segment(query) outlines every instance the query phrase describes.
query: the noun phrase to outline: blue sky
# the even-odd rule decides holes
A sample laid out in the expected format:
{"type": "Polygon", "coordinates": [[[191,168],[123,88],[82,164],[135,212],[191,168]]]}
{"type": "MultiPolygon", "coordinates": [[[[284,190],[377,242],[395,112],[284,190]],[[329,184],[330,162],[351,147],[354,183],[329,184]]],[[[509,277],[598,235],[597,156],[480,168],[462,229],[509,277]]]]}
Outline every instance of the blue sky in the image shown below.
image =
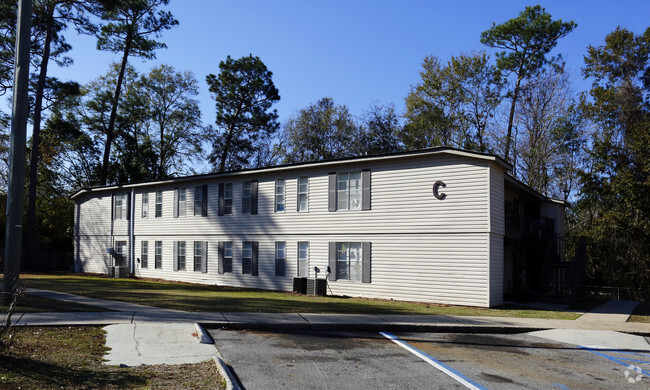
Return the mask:
{"type": "MultiPolygon", "coordinates": [[[[337,104],[346,104],[353,115],[360,115],[373,103],[394,104],[400,114],[404,109],[404,98],[419,79],[420,64],[426,55],[435,55],[445,61],[453,55],[486,49],[479,43],[480,33],[491,26],[517,16],[526,6],[537,4],[518,1],[395,1],[285,0],[267,1],[171,0],[169,9],[180,22],[179,26],[165,32],[161,38],[169,48],[157,51],[157,59],[145,62],[135,57],[130,63],[143,72],[162,62],[194,73],[201,88],[199,99],[205,125],[214,122],[214,106],[204,79],[208,73],[218,73],[218,63],[229,55],[236,58],[250,54],[259,56],[273,74],[274,83],[280,91],[281,101],[275,106],[283,123],[298,110],[326,96],[332,97],[337,104]]],[[[579,27],[560,42],[553,54],[562,53],[566,60],[576,91],[586,90],[590,85],[581,78],[580,71],[587,45],[602,45],[605,36],[619,25],[640,34],[650,25],[650,1],[588,1],[566,0],[539,2],[555,19],[574,20],[579,27]]],[[[65,35],[74,48],[71,54],[75,64],[65,69],[52,68],[51,75],[84,83],[106,72],[109,62],[119,60],[116,54],[96,51],[94,37],[77,37],[72,30],[65,35]]]]}

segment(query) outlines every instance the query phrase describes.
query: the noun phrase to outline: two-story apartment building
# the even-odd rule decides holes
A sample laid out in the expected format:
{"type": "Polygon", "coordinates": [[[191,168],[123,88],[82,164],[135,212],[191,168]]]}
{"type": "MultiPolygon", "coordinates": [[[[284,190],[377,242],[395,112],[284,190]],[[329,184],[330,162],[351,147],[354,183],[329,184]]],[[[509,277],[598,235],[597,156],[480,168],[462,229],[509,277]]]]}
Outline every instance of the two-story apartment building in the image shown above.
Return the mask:
{"type": "Polygon", "coordinates": [[[515,291],[518,272],[533,267],[522,258],[514,236],[506,237],[506,207],[511,214],[513,207],[505,205],[521,200],[517,207],[532,207],[541,223],[552,223],[556,232],[563,232],[563,204],[549,200],[508,176],[510,165],[497,156],[443,147],[417,151],[185,177],[152,182],[82,189],[75,193],[75,267],[78,272],[110,273],[117,267],[137,276],[224,286],[232,286],[291,291],[295,276],[327,278],[330,294],[489,307],[502,303],[504,295],[515,291]]]}

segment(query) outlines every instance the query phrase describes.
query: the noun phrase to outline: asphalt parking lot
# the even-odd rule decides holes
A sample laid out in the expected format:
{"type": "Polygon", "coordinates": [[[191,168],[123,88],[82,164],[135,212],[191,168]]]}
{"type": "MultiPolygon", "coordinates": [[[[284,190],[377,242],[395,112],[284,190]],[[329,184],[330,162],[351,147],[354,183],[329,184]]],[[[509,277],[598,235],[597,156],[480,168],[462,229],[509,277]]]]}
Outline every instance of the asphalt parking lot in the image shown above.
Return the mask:
{"type": "Polygon", "coordinates": [[[225,361],[231,366],[242,387],[249,390],[264,389],[460,389],[468,388],[487,389],[580,389],[649,388],[650,352],[640,350],[612,351],[594,350],[526,334],[496,335],[440,333],[406,333],[280,332],[209,330],[225,361]]]}

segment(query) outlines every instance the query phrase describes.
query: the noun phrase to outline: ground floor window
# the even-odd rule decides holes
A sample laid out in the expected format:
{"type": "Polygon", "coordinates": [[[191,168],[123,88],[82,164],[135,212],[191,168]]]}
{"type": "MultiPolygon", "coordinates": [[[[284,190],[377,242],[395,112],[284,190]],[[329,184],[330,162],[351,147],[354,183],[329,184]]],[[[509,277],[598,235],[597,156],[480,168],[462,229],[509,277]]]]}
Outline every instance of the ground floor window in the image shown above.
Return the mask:
{"type": "Polygon", "coordinates": [[[232,241],[221,242],[220,255],[220,261],[221,265],[220,269],[220,273],[233,273],[233,245],[232,241]]]}
{"type": "Polygon", "coordinates": [[[141,267],[144,268],[148,268],[148,241],[142,241],[141,244],[141,267]]]}
{"type": "Polygon", "coordinates": [[[252,274],[252,242],[248,241],[244,241],[242,247],[242,274],[252,274]]]}
{"type": "Polygon", "coordinates": [[[198,241],[194,241],[194,255],[193,259],[194,271],[198,272],[202,272],[207,273],[207,242],[198,241]]]}
{"type": "Polygon", "coordinates": [[[357,281],[361,281],[362,273],[362,265],[361,261],[362,257],[362,246],[361,242],[337,242],[336,267],[336,275],[337,279],[357,281]]]}
{"type": "Polygon", "coordinates": [[[176,244],[175,253],[176,257],[175,262],[175,270],[185,270],[186,268],[186,242],[184,241],[177,241],[176,244]]]}
{"type": "Polygon", "coordinates": [[[298,242],[298,260],[297,271],[298,269],[297,276],[300,277],[309,277],[309,242],[304,241],[302,242],[298,242]]]}
{"type": "Polygon", "coordinates": [[[155,268],[158,269],[162,269],[162,241],[155,241],[155,268]]]}
{"type": "Polygon", "coordinates": [[[128,256],[126,247],[127,243],[126,241],[116,241],[115,244],[115,266],[118,267],[125,267],[127,266],[127,262],[128,256]]]}
{"type": "Polygon", "coordinates": [[[275,276],[286,276],[286,242],[282,241],[276,241],[275,244],[275,276]]]}

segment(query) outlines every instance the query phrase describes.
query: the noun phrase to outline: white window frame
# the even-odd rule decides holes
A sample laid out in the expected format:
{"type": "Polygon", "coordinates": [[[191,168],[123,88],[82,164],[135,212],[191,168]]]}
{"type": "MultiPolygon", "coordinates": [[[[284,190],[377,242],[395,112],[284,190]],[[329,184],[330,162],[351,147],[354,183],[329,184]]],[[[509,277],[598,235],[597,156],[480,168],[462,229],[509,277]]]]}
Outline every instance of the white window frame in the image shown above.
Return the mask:
{"type": "Polygon", "coordinates": [[[147,192],[143,192],[141,196],[142,208],[142,218],[148,218],[149,216],[149,193],[147,192]]]}
{"type": "Polygon", "coordinates": [[[141,268],[149,268],[148,265],[148,241],[141,241],[141,268]]]}
{"type": "Polygon", "coordinates": [[[224,215],[229,214],[233,214],[233,183],[224,183],[224,193],[223,198],[224,208],[223,213],[224,215]]]}
{"type": "Polygon", "coordinates": [[[348,280],[354,282],[362,282],[363,272],[363,266],[362,262],[363,256],[363,242],[337,242],[336,251],[336,280],[348,280]]]}
{"type": "Polygon", "coordinates": [[[286,276],[286,241],[275,241],[275,276],[286,276]],[[278,272],[281,268],[283,272],[278,272]]]}
{"type": "Polygon", "coordinates": [[[187,255],[186,246],[186,242],[184,241],[178,241],[177,244],[177,267],[179,271],[185,271],[186,269],[186,259],[187,255]]]}
{"type": "Polygon", "coordinates": [[[186,188],[178,188],[178,205],[177,203],[178,211],[178,216],[181,217],[185,217],[187,213],[186,214],[187,206],[187,193],[186,188]]]}
{"type": "Polygon", "coordinates": [[[161,191],[157,191],[156,193],[155,206],[155,218],[162,218],[163,204],[163,192],[161,191]]]}
{"type": "Polygon", "coordinates": [[[194,216],[202,216],[203,212],[203,187],[201,186],[196,186],[194,190],[194,216]]]}
{"type": "Polygon", "coordinates": [[[309,212],[309,176],[302,176],[297,178],[297,212],[309,212]]]}
{"type": "Polygon", "coordinates": [[[253,248],[252,241],[242,241],[242,274],[252,275],[252,266],[253,248]]]}
{"type": "Polygon", "coordinates": [[[115,241],[115,266],[125,267],[128,266],[128,258],[127,241],[115,241]]]}
{"type": "Polygon", "coordinates": [[[223,244],[223,273],[233,273],[233,241],[224,241],[223,244]]]}
{"type": "Polygon", "coordinates": [[[202,271],[202,262],[203,250],[204,250],[202,241],[194,241],[193,258],[193,271],[198,272],[202,271]],[[197,261],[198,258],[198,263],[197,261]]]}
{"type": "Polygon", "coordinates": [[[115,218],[113,219],[127,219],[127,204],[128,200],[127,198],[128,194],[121,194],[119,195],[115,195],[114,198],[115,206],[114,204],[115,212],[115,218]]]}
{"type": "Polygon", "coordinates": [[[274,210],[277,213],[284,213],[286,209],[285,204],[286,196],[285,198],[286,183],[284,178],[278,178],[275,182],[274,210]]]}
{"type": "Polygon", "coordinates": [[[163,243],[162,241],[155,241],[154,244],[154,268],[157,269],[162,269],[163,243]]]}
{"type": "Polygon", "coordinates": [[[362,185],[362,175],[361,171],[353,171],[349,172],[342,172],[337,174],[337,210],[352,210],[350,211],[362,210],[362,198],[363,194],[362,185]]]}
{"type": "Polygon", "coordinates": [[[250,214],[252,209],[252,181],[245,181],[242,185],[242,214],[250,214]]]}
{"type": "Polygon", "coordinates": [[[299,241],[297,244],[297,277],[309,277],[310,270],[309,265],[309,255],[310,245],[309,241],[299,241]]]}

